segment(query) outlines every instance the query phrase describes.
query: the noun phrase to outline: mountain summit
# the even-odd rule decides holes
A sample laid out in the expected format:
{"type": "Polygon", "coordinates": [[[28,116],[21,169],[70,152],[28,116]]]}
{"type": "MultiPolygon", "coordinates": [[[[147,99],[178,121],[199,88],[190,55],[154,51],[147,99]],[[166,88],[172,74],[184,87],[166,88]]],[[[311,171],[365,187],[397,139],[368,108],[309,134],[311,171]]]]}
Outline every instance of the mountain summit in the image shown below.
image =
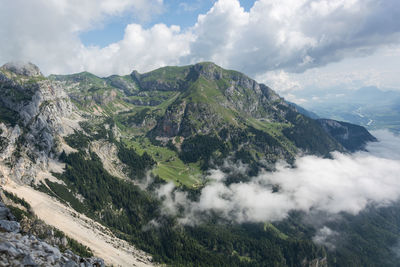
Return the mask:
{"type": "MultiPolygon", "coordinates": [[[[210,62],[180,67],[165,67],[143,74],[133,71],[130,75],[122,76],[99,77],[87,72],[68,75],[51,75],[45,78],[34,64],[9,63],[0,68],[0,182],[35,203],[49,207],[64,207],[61,216],[76,225],[83,214],[107,227],[112,231],[105,230],[107,237],[100,237],[99,242],[118,244],[112,248],[126,247],[123,238],[146,252],[133,249],[124,254],[123,262],[141,262],[145,265],[151,265],[153,255],[155,260],[177,266],[255,266],[285,265],[295,262],[307,267],[319,262],[326,264],[326,251],[307,239],[300,242],[292,236],[287,236],[270,224],[251,227],[239,225],[220,226],[213,223],[198,227],[184,227],[177,223],[177,219],[162,208],[157,190],[167,182],[173,183],[182,195],[195,199],[209,183],[206,173],[217,168],[226,175],[226,186],[234,186],[249,181],[261,171],[274,171],[277,161],[285,161],[293,165],[297,156],[305,154],[329,157],[332,151],[348,152],[363,149],[366,143],[375,140],[364,128],[350,124],[328,120],[315,120],[304,115],[305,110],[288,103],[270,88],[238,72],[224,69],[210,62]],[[223,240],[222,248],[216,240],[223,240]],[[241,166],[239,170],[231,166],[241,166]]],[[[94,254],[108,260],[107,264],[122,265],[119,256],[99,255],[104,249],[82,237],[76,236],[83,244],[94,247],[94,254]]],[[[62,224],[58,224],[67,234],[76,235],[74,231],[62,224]]],[[[21,221],[29,210],[20,210],[21,221]]],[[[271,185],[272,192],[279,192],[279,187],[271,185]]],[[[294,228],[299,237],[304,229],[294,228]]],[[[219,221],[218,213],[210,219],[219,221]]],[[[18,203],[25,203],[9,194],[18,203]]],[[[45,219],[49,213],[40,213],[45,219]]]]}
{"type": "Polygon", "coordinates": [[[36,76],[43,76],[38,67],[32,63],[28,62],[27,63],[21,62],[11,62],[5,64],[1,67],[2,69],[7,70],[13,73],[18,75],[29,76],[33,77],[36,76]]]}
{"type": "Polygon", "coordinates": [[[40,156],[43,162],[48,162],[48,157],[55,159],[63,150],[82,149],[74,144],[84,136],[89,146],[106,142],[112,147],[118,143],[134,147],[138,151],[145,152],[159,164],[152,167],[152,172],[164,179],[191,185],[201,181],[192,178],[213,166],[218,166],[226,159],[250,164],[254,171],[264,168],[270,169],[276,161],[282,159],[291,162],[300,153],[328,156],[331,151],[352,151],[363,148],[366,142],[374,140],[368,133],[363,135],[352,134],[360,129],[344,123],[340,125],[348,134],[346,139],[338,138],[325,121],[317,121],[301,114],[270,88],[238,72],[224,69],[209,61],[193,65],[178,67],[165,67],[143,74],[133,71],[130,75],[101,78],[87,72],[68,75],[51,75],[47,78],[43,77],[39,69],[34,64],[8,63],[0,68],[2,114],[4,146],[8,154],[2,157],[13,162],[25,162],[30,169],[36,169],[30,162],[33,155],[40,156]],[[178,166],[184,170],[176,177],[174,170],[178,166]],[[12,153],[15,148],[19,153],[12,153]],[[188,169],[186,164],[193,164],[188,169]]]}

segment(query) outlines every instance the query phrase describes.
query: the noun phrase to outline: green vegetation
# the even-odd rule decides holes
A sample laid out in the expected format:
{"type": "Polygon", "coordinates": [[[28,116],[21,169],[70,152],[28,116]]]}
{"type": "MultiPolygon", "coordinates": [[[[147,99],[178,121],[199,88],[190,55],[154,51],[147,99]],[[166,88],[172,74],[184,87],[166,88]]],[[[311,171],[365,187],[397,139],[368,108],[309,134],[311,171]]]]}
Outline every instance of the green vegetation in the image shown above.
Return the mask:
{"type": "Polygon", "coordinates": [[[55,182],[52,182],[47,179],[45,181],[45,186],[47,185],[49,189],[55,197],[66,202],[77,211],[79,212],[83,212],[85,211],[85,207],[74,195],[66,186],[55,182]]]}
{"type": "Polygon", "coordinates": [[[8,206],[6,206],[10,209],[11,213],[15,216],[17,222],[21,222],[22,219],[26,217],[32,217],[32,213],[26,211],[14,206],[10,205],[8,206]]]}
{"type": "MultiPolygon", "coordinates": [[[[335,140],[327,135],[319,125],[312,120],[308,120],[283,103],[267,86],[260,86],[262,93],[254,89],[253,81],[243,74],[223,69],[210,62],[204,62],[193,66],[175,67],[164,67],[145,74],[134,72],[128,76],[113,76],[106,78],[100,78],[88,73],[82,73],[66,76],[55,76],[51,78],[71,84],[70,91],[74,99],[92,99],[96,104],[91,103],[84,109],[89,112],[102,113],[95,120],[101,117],[110,119],[121,132],[123,141],[134,148],[137,154],[142,156],[145,152],[155,160],[158,164],[151,164],[153,168],[152,173],[166,180],[191,187],[200,183],[197,176],[210,167],[211,158],[217,166],[224,157],[233,156],[236,161],[243,160],[252,167],[252,175],[256,174],[260,160],[271,163],[283,158],[292,162],[299,148],[308,153],[315,153],[327,156],[331,150],[342,148],[335,140]],[[116,98],[106,103],[97,101],[98,93],[103,96],[114,90],[117,94],[116,98]],[[176,146],[171,140],[177,136],[185,137],[183,143],[176,146]],[[152,141],[152,145],[140,143],[146,135],[152,141]],[[171,138],[162,142],[156,141],[159,136],[171,138]],[[222,136],[221,131],[227,131],[222,136]]],[[[97,121],[91,125],[96,128],[83,127],[85,133],[76,133],[65,140],[76,148],[85,148],[91,140],[108,139],[109,135],[102,122],[97,121]]],[[[137,176],[130,166],[131,176],[137,176]]],[[[119,153],[125,153],[123,145],[119,153]]]]}
{"type": "Polygon", "coordinates": [[[324,128],[328,129],[329,133],[332,137],[343,145],[348,151],[354,152],[360,149],[365,147],[366,143],[372,141],[376,141],[376,138],[371,135],[364,127],[344,122],[336,122],[338,125],[332,126],[328,123],[333,121],[328,121],[323,119],[317,120],[324,128]]]}
{"type": "Polygon", "coordinates": [[[15,203],[18,204],[22,205],[24,207],[28,210],[32,209],[31,208],[30,204],[25,201],[25,200],[18,197],[16,195],[5,190],[3,190],[4,195],[15,203]]]}
{"type": "Polygon", "coordinates": [[[286,238],[282,239],[276,229],[270,230],[259,224],[243,225],[228,225],[208,223],[195,227],[183,227],[178,225],[175,218],[162,216],[160,210],[160,204],[149,193],[142,191],[133,184],[111,176],[105,171],[96,155],[91,154],[89,160],[83,152],[68,154],[65,159],[67,166],[66,172],[58,177],[65,181],[70,188],[83,196],[88,215],[100,221],[113,229],[118,236],[124,238],[153,255],[156,260],[175,266],[301,266],[300,259],[324,256],[324,252],[308,241],[291,240],[286,238]],[[155,222],[158,226],[152,226],[155,222]]]}
{"type": "MultiPolygon", "coordinates": [[[[133,73],[129,76],[116,76],[100,78],[88,73],[51,77],[65,83],[69,94],[83,111],[87,113],[88,121],[80,123],[82,129],[65,138],[66,142],[79,152],[70,154],[62,153],[60,159],[67,164],[64,174],[55,174],[66,186],[48,181],[39,185],[40,189],[60,199],[75,209],[111,228],[118,237],[125,239],[153,255],[155,260],[174,266],[302,266],[308,261],[328,256],[331,263],[362,265],[368,266],[367,262],[356,258],[351,261],[355,249],[330,253],[311,242],[316,230],[303,222],[301,215],[294,213],[281,223],[239,224],[228,222],[216,214],[203,214],[203,220],[192,226],[184,226],[178,223],[181,215],[167,216],[160,202],[153,194],[158,185],[166,181],[172,181],[193,199],[197,198],[206,182],[203,175],[210,168],[223,166],[224,159],[245,163],[248,167],[247,173],[235,173],[226,168],[227,184],[246,182],[259,173],[260,168],[271,169],[276,161],[284,159],[291,164],[299,151],[327,156],[331,150],[344,150],[339,142],[327,134],[318,123],[296,112],[266,86],[259,86],[243,74],[225,70],[211,63],[202,63],[194,66],[176,67],[167,67],[143,74],[133,73]],[[106,171],[97,155],[90,150],[90,143],[97,140],[111,143],[117,146],[119,160],[128,167],[125,171],[132,178],[141,179],[148,171],[154,180],[148,187],[148,191],[143,191],[131,181],[125,181],[112,176],[106,171]]],[[[358,250],[366,251],[364,244],[358,250]]],[[[358,237],[350,240],[362,240],[358,237]]]]}
{"type": "Polygon", "coordinates": [[[59,246],[61,252],[66,252],[64,251],[68,249],[70,250],[74,253],[82,257],[92,257],[93,253],[89,247],[85,246],[73,239],[68,236],[63,232],[55,228],[51,227],[54,233],[54,237],[62,239],[62,238],[66,238],[67,240],[67,245],[64,247],[63,245],[59,246]]]}
{"type": "Polygon", "coordinates": [[[343,151],[342,146],[326,133],[322,128],[316,121],[298,113],[291,109],[282,106],[280,107],[286,111],[286,118],[293,126],[289,128],[284,128],[283,133],[289,140],[293,140],[294,144],[298,147],[309,153],[317,154],[325,156],[328,156],[330,152],[334,150],[343,151]]]}
{"type": "Polygon", "coordinates": [[[15,217],[16,221],[20,222],[23,218],[28,217],[26,218],[31,218],[34,216],[29,203],[28,204],[25,200],[18,197],[14,194],[5,190],[2,190],[2,191],[6,197],[14,203],[15,204],[20,205],[25,208],[23,209],[19,208],[15,205],[7,205],[11,212],[15,217]]]}
{"type": "Polygon", "coordinates": [[[150,85],[153,83],[157,83],[157,81],[162,81],[166,86],[161,89],[166,89],[179,90],[179,87],[184,83],[184,79],[189,71],[188,66],[180,67],[169,66],[167,67],[163,67],[147,73],[140,75],[140,84],[150,85]]]}
{"type": "Polygon", "coordinates": [[[87,148],[88,148],[89,144],[92,139],[92,138],[80,131],[75,131],[74,134],[72,134],[64,138],[67,144],[73,148],[81,150],[87,148]]]}
{"type": "Polygon", "coordinates": [[[81,72],[81,73],[66,75],[50,75],[49,78],[53,80],[63,81],[69,83],[80,83],[81,86],[88,85],[90,84],[89,88],[93,87],[91,86],[102,87],[106,84],[105,83],[102,79],[88,72],[81,72]]]}
{"type": "Polygon", "coordinates": [[[7,138],[0,136],[0,153],[4,151],[4,149],[8,146],[8,142],[7,138]]]}
{"type": "Polygon", "coordinates": [[[218,138],[214,136],[196,135],[196,136],[185,139],[182,144],[182,151],[179,156],[183,162],[187,163],[191,163],[196,162],[200,160],[202,161],[202,169],[205,170],[209,168],[209,163],[213,153],[217,151],[220,152],[220,158],[225,158],[227,154],[228,150],[226,144],[218,138]]]}
{"type": "Polygon", "coordinates": [[[90,248],[84,245],[83,245],[75,240],[70,238],[67,236],[66,236],[68,243],[67,248],[69,249],[76,254],[82,257],[92,257],[93,255],[93,253],[90,248]]]}
{"type": "Polygon", "coordinates": [[[399,227],[400,223],[400,209],[398,202],[389,207],[370,208],[355,216],[343,213],[344,219],[337,222],[332,222],[328,224],[331,229],[340,233],[342,240],[335,250],[329,254],[329,266],[398,266],[399,261],[397,251],[399,247],[400,233],[399,227]]]}
{"type": "Polygon", "coordinates": [[[133,116],[130,118],[132,118],[132,122],[136,123],[137,124],[141,124],[150,110],[149,108],[144,108],[133,116]]]}
{"type": "Polygon", "coordinates": [[[146,152],[144,152],[141,156],[136,153],[133,149],[125,147],[123,144],[119,144],[118,149],[118,155],[119,159],[129,167],[129,172],[131,177],[134,178],[142,178],[145,174],[145,172],[151,168],[156,163],[150,155],[146,152]]]}
{"type": "MultiPolygon", "coordinates": [[[[126,215],[130,222],[141,222],[151,215],[142,216],[147,213],[151,213],[154,209],[148,196],[137,187],[128,182],[113,177],[105,171],[99,158],[93,153],[89,154],[91,159],[87,160],[83,151],[66,156],[65,161],[68,165],[64,174],[58,176],[67,183],[69,188],[75,188],[85,199],[84,204],[93,215],[103,207],[108,206],[109,202],[117,210],[125,208],[129,211],[126,215]],[[131,206],[128,205],[129,201],[133,201],[131,206]],[[141,217],[133,217],[140,213],[141,217]],[[147,205],[139,205],[141,204],[149,204],[147,205]]],[[[103,215],[110,220],[113,220],[112,216],[108,217],[108,214],[103,215]]],[[[129,223],[125,227],[131,227],[129,223]]],[[[112,212],[110,210],[105,212],[112,212]]]]}
{"type": "Polygon", "coordinates": [[[126,147],[134,149],[138,155],[142,155],[146,153],[152,157],[156,161],[157,165],[153,165],[152,173],[166,181],[173,181],[177,185],[183,185],[188,188],[197,187],[201,181],[199,179],[202,174],[199,163],[185,163],[179,158],[176,148],[172,151],[170,148],[152,144],[148,138],[137,137],[137,138],[130,140],[124,140],[123,142],[126,147]]]}
{"type": "Polygon", "coordinates": [[[33,95],[33,93],[27,90],[28,91],[23,91],[15,90],[16,89],[9,91],[10,95],[11,98],[16,102],[23,102],[30,101],[32,99],[33,95]]]}

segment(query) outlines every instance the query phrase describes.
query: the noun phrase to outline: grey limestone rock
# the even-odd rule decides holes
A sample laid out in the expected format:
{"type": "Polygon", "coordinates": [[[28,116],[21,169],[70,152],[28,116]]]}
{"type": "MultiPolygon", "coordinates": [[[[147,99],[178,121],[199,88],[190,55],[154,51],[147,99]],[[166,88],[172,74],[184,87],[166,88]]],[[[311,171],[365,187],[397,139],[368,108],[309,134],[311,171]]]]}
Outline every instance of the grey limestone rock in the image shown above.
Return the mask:
{"type": "Polygon", "coordinates": [[[37,66],[29,62],[28,63],[20,62],[9,62],[11,63],[6,63],[2,68],[19,75],[30,76],[42,76],[42,74],[37,66]]]}
{"type": "MultiPolygon", "coordinates": [[[[101,267],[105,266],[103,260],[95,257],[87,258],[82,258],[71,251],[67,250],[62,254],[57,246],[53,246],[39,239],[33,235],[24,235],[20,233],[20,224],[16,222],[9,209],[0,201],[0,266],[63,266],[67,267],[78,266],[89,266],[87,267],[97,266],[101,267]]],[[[54,236],[54,232],[51,231],[47,233],[54,236]]]]}
{"type": "Polygon", "coordinates": [[[15,219],[14,215],[13,215],[7,207],[1,202],[0,203],[0,220],[7,220],[14,221],[15,219]]]}
{"type": "Polygon", "coordinates": [[[15,233],[19,232],[20,228],[20,224],[18,222],[5,220],[0,220],[0,230],[8,232],[15,232],[15,233]]]}
{"type": "Polygon", "coordinates": [[[71,260],[70,260],[64,264],[63,267],[77,267],[78,265],[75,261],[71,260]]]}
{"type": "Polygon", "coordinates": [[[25,266],[38,266],[35,261],[31,256],[31,255],[28,254],[27,256],[26,254],[22,261],[22,264],[25,266]]]}

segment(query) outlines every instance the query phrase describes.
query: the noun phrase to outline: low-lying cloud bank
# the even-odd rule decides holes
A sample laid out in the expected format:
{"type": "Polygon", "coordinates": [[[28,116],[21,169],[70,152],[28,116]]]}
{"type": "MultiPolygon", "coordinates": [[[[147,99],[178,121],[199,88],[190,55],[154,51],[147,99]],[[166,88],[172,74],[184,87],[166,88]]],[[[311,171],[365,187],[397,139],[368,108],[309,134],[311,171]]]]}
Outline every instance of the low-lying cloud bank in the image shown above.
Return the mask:
{"type": "Polygon", "coordinates": [[[228,220],[236,222],[255,222],[278,221],[287,217],[289,212],[295,210],[307,212],[320,212],[334,214],[345,212],[355,215],[369,205],[387,205],[399,199],[400,195],[400,137],[386,131],[378,131],[373,133],[380,141],[376,143],[371,143],[367,146],[368,152],[359,152],[352,154],[333,153],[333,159],[326,159],[313,156],[306,156],[296,159],[296,168],[290,168],[286,163],[279,163],[275,173],[264,172],[250,181],[244,183],[225,185],[226,174],[219,170],[213,170],[208,177],[213,181],[203,188],[198,201],[190,201],[185,193],[175,190],[174,185],[169,184],[159,188],[158,193],[164,200],[165,210],[171,213],[183,214],[180,220],[184,223],[193,224],[205,213],[216,213],[228,220]]]}

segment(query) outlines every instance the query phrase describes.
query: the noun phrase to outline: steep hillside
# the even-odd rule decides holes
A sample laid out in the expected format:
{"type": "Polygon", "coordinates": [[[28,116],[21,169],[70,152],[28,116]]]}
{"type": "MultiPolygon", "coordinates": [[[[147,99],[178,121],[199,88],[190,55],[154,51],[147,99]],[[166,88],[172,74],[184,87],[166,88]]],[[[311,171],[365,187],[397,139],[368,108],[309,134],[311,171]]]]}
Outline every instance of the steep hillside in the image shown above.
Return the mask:
{"type": "Polygon", "coordinates": [[[378,140],[368,132],[364,127],[344,122],[334,121],[336,120],[322,119],[317,119],[318,123],[336,140],[342,144],[346,149],[352,152],[365,148],[367,142],[373,142],[378,140]]]}
{"type": "MultiPolygon", "coordinates": [[[[2,111],[0,115],[0,181],[20,195],[30,191],[32,201],[36,201],[33,192],[43,195],[63,211],[72,209],[77,219],[67,216],[75,225],[89,221],[97,221],[107,228],[108,237],[100,240],[110,245],[110,254],[120,247],[129,247],[124,240],[142,250],[138,255],[153,255],[139,257],[130,250],[124,254],[129,262],[141,262],[145,265],[152,265],[152,260],[176,266],[311,266],[327,266],[327,252],[324,247],[313,243],[310,232],[302,225],[291,224],[292,235],[287,235],[268,222],[257,224],[238,224],[226,221],[217,214],[206,215],[200,225],[183,225],[179,223],[180,214],[172,215],[163,209],[162,198],[157,197],[160,186],[172,181],[180,193],[194,200],[199,197],[202,188],[209,183],[206,173],[215,167],[228,174],[227,183],[232,184],[248,181],[262,169],[274,170],[276,162],[282,160],[292,164],[298,155],[309,154],[327,157],[333,151],[347,152],[363,148],[364,143],[372,140],[370,135],[349,134],[344,137],[320,122],[299,113],[296,108],[288,104],[271,89],[236,71],[225,70],[212,63],[201,63],[180,67],[165,67],[143,74],[134,71],[130,75],[101,78],[86,72],[76,74],[43,76],[34,64],[23,65],[7,64],[0,68],[0,101],[2,111]],[[245,173],[238,173],[229,168],[231,164],[244,165],[245,173]],[[31,186],[10,187],[11,181],[31,186]]],[[[119,264],[116,254],[104,258],[107,263],[119,264]]],[[[68,227],[56,220],[55,225],[66,228],[75,237],[80,237],[68,227]]],[[[355,126],[345,125],[351,134],[355,126]]],[[[92,244],[82,237],[82,244],[92,244]]],[[[280,190],[271,185],[272,190],[280,190]]]]}
{"type": "Polygon", "coordinates": [[[119,132],[118,140],[128,146],[134,147],[139,153],[148,152],[158,163],[152,171],[163,179],[171,180],[188,185],[201,182],[192,178],[212,166],[221,164],[227,158],[251,164],[255,172],[260,168],[271,168],[277,160],[282,159],[291,162],[297,154],[303,153],[327,156],[332,150],[345,151],[343,145],[326,132],[317,122],[297,112],[296,108],[289,105],[272,90],[263,84],[259,84],[245,75],[235,71],[225,70],[212,63],[207,62],[183,67],[165,67],[142,75],[135,71],[131,75],[100,78],[86,72],[67,76],[55,75],[49,77],[65,88],[68,94],[79,109],[92,118],[83,128],[91,136],[89,129],[99,129],[106,123],[119,132]],[[173,178],[176,170],[180,170],[177,178],[173,178]]]}
{"type": "Polygon", "coordinates": [[[2,195],[0,199],[0,266],[78,266],[78,264],[90,267],[94,266],[101,267],[105,267],[103,259],[91,257],[93,254],[88,248],[78,243],[60,231],[46,224],[35,217],[29,204],[25,201],[6,191],[0,193],[2,195]],[[3,201],[8,203],[6,206],[3,201]]]}

